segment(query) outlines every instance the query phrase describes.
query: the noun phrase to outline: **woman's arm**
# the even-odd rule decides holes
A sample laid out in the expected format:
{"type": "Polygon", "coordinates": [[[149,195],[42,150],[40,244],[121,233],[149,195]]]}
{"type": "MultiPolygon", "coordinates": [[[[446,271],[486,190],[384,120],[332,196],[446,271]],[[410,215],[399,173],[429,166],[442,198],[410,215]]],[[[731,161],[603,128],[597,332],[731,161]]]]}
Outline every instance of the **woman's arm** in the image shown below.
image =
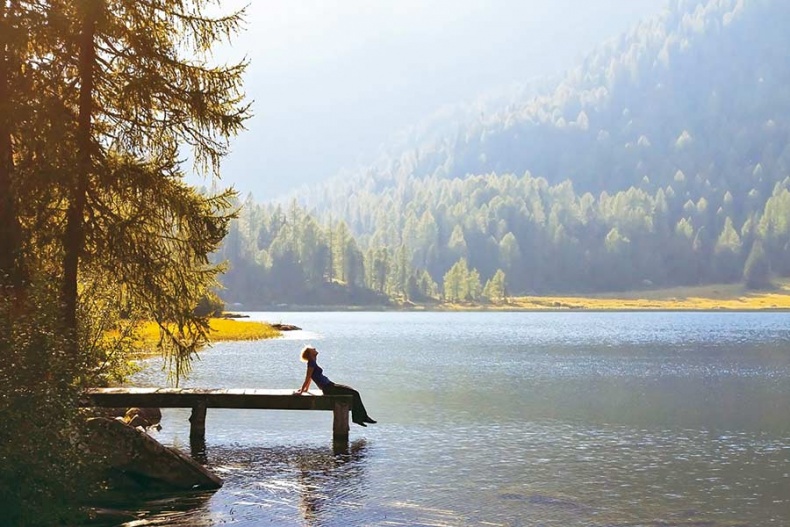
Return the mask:
{"type": "Polygon", "coordinates": [[[305,379],[300,389],[295,393],[300,394],[308,391],[312,380],[313,367],[309,364],[307,367],[305,379]]]}

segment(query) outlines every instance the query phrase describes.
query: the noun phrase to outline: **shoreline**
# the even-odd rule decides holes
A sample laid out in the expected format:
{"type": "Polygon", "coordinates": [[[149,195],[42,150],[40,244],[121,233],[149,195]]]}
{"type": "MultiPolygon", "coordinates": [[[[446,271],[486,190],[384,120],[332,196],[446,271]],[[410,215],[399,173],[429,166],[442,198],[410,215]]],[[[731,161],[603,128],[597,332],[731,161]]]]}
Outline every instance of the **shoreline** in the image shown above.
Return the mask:
{"type": "Polygon", "coordinates": [[[742,284],[719,284],[630,291],[589,295],[526,295],[509,297],[505,303],[452,303],[432,302],[422,303],[404,302],[387,305],[272,305],[235,307],[239,311],[282,312],[316,311],[359,312],[365,311],[376,312],[549,312],[646,312],[654,311],[673,312],[777,312],[790,311],[790,279],[776,280],[774,289],[758,291],[746,290],[742,284]]]}
{"type": "Polygon", "coordinates": [[[245,312],[278,313],[316,312],[423,312],[427,313],[436,312],[503,312],[526,313],[590,313],[613,312],[704,312],[719,313],[723,312],[744,313],[751,312],[758,313],[781,312],[790,312],[790,307],[748,308],[695,308],[691,307],[683,308],[651,308],[629,307],[607,308],[532,308],[512,306],[471,306],[435,307],[416,307],[350,306],[294,306],[273,308],[269,307],[260,309],[250,308],[243,311],[245,312]]]}
{"type": "MultiPolygon", "coordinates": [[[[281,337],[284,330],[277,329],[274,324],[268,322],[247,320],[246,316],[230,313],[237,316],[225,317],[214,317],[210,318],[211,340],[208,346],[201,348],[200,352],[210,349],[211,345],[216,342],[245,341],[256,341],[272,339],[281,337]]],[[[140,329],[140,347],[133,355],[134,360],[146,359],[162,355],[160,350],[155,349],[159,338],[159,329],[154,323],[148,322],[140,329]]]]}

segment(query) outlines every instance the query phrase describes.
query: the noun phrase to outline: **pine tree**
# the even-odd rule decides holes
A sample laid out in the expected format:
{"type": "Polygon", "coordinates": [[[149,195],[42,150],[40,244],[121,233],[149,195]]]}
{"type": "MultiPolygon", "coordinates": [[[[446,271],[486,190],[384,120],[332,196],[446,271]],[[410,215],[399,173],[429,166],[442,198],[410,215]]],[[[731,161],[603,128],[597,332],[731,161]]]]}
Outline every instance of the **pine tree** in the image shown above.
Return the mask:
{"type": "Polygon", "coordinates": [[[241,95],[241,77],[245,64],[216,67],[208,63],[211,46],[238,30],[240,13],[214,19],[206,14],[214,3],[204,0],[82,0],[67,3],[3,2],[0,11],[0,111],[0,240],[4,245],[0,273],[18,283],[31,265],[60,284],[63,328],[72,356],[77,355],[79,289],[81,281],[105,275],[114,277],[139,308],[161,323],[164,341],[171,343],[179,366],[207,337],[207,321],[190,314],[202,294],[213,282],[219,268],[209,265],[208,256],[223,238],[229,218],[229,193],[202,194],[182,183],[181,152],[190,152],[198,171],[217,175],[220,161],[227,151],[229,138],[241,129],[248,112],[241,95]]]}
{"type": "Polygon", "coordinates": [[[740,255],[742,246],[741,239],[734,227],[732,221],[728,215],[725,220],[724,226],[721,233],[718,238],[714,250],[714,256],[716,277],[718,280],[727,282],[738,279],[741,259],[740,255]]]}
{"type": "Polygon", "coordinates": [[[207,64],[211,46],[239,29],[240,13],[217,18],[205,14],[212,3],[205,0],[155,0],[140,2],[133,0],[89,0],[74,3],[73,19],[79,23],[76,69],[79,98],[76,133],[77,170],[70,184],[64,250],[64,299],[66,324],[74,332],[77,287],[80,264],[97,265],[118,273],[147,312],[160,324],[165,342],[173,346],[177,377],[187,366],[186,360],[208,337],[207,321],[191,316],[195,296],[211,284],[219,269],[208,266],[207,255],[216,247],[226,231],[230,193],[204,197],[181,183],[180,147],[190,148],[197,170],[218,175],[220,160],[227,152],[229,138],[241,129],[248,114],[240,89],[245,64],[218,67],[207,64]],[[98,216],[126,226],[119,231],[95,221],[98,216]],[[172,256],[162,261],[161,253],[172,256]]]}
{"type": "MultiPolygon", "coordinates": [[[[203,194],[184,184],[180,158],[187,151],[205,173],[217,174],[231,135],[240,130],[247,113],[240,90],[243,65],[216,68],[206,63],[212,43],[237,29],[238,15],[215,19],[205,15],[214,2],[166,0],[79,0],[63,2],[0,1],[0,309],[0,347],[6,356],[0,371],[4,392],[0,480],[16,485],[0,485],[4,519],[14,525],[71,523],[67,517],[57,517],[62,500],[73,506],[86,496],[75,496],[85,460],[78,457],[78,442],[68,441],[82,416],[72,410],[83,386],[116,379],[107,375],[108,366],[124,366],[127,347],[109,328],[129,328],[139,315],[159,322],[177,378],[188,369],[188,358],[208,337],[207,320],[193,312],[213,284],[220,269],[208,260],[228,229],[230,193],[203,194]],[[22,452],[24,463],[12,460],[22,452]]],[[[111,373],[121,376],[123,370],[110,368],[111,373]]]]}
{"type": "Polygon", "coordinates": [[[482,295],[491,302],[497,303],[498,302],[504,302],[506,293],[505,284],[505,273],[499,268],[495,273],[492,278],[487,281],[482,295]]]}
{"type": "Polygon", "coordinates": [[[750,289],[759,289],[771,286],[770,275],[770,265],[760,240],[754,241],[754,243],[744,266],[743,277],[746,286],[750,289]]]}
{"type": "Polygon", "coordinates": [[[466,282],[467,284],[467,295],[466,297],[468,300],[475,301],[479,300],[482,293],[482,287],[479,273],[475,267],[468,273],[466,282]]]}
{"type": "MultiPolygon", "coordinates": [[[[444,276],[444,295],[445,301],[453,302],[466,300],[469,296],[469,271],[466,259],[461,258],[452,266],[444,276]]],[[[477,283],[479,286],[479,276],[477,283]]]]}

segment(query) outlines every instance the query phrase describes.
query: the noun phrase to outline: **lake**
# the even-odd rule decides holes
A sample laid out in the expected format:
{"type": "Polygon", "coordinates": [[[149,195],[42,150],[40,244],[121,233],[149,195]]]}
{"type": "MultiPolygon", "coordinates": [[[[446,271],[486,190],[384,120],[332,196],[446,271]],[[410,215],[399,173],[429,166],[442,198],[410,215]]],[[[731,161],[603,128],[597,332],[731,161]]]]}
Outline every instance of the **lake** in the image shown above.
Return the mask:
{"type": "MultiPolygon", "coordinates": [[[[214,493],[187,494],[125,504],[155,525],[400,526],[758,526],[790,525],[790,313],[407,313],[249,313],[253,319],[296,324],[304,329],[277,340],[218,344],[202,353],[184,386],[220,388],[298,388],[306,371],[298,352],[308,343],[320,350],[318,361],[331,380],[357,387],[377,424],[362,428],[352,424],[349,448],[332,451],[332,412],[210,410],[206,418],[207,464],[226,480],[223,488],[214,493]]],[[[159,440],[189,451],[189,410],[165,409],[159,440]]],[[[157,360],[134,379],[137,386],[164,385],[165,377],[157,360]]]]}

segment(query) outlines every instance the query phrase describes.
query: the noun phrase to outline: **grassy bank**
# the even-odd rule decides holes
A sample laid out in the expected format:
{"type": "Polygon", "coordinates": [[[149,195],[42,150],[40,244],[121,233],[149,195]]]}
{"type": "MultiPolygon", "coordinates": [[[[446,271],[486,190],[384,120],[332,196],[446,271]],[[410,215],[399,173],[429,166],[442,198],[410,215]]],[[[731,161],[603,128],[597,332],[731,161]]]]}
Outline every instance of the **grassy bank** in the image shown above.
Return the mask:
{"type": "MultiPolygon", "coordinates": [[[[214,318],[210,319],[211,337],[213,342],[225,341],[260,340],[274,338],[280,336],[281,332],[275,329],[270,325],[263,322],[224,318],[214,318]]],[[[138,333],[143,348],[153,348],[159,340],[159,326],[153,322],[148,322],[143,324],[138,333]]]]}
{"type": "Polygon", "coordinates": [[[776,288],[769,291],[749,291],[739,284],[716,285],[649,290],[584,296],[533,296],[511,297],[505,304],[487,305],[443,304],[438,308],[452,310],[527,310],[531,311],[552,310],[586,310],[601,311],[632,310],[636,311],[661,310],[692,311],[725,310],[750,311],[771,310],[790,310],[790,280],[775,281],[776,288]]]}

